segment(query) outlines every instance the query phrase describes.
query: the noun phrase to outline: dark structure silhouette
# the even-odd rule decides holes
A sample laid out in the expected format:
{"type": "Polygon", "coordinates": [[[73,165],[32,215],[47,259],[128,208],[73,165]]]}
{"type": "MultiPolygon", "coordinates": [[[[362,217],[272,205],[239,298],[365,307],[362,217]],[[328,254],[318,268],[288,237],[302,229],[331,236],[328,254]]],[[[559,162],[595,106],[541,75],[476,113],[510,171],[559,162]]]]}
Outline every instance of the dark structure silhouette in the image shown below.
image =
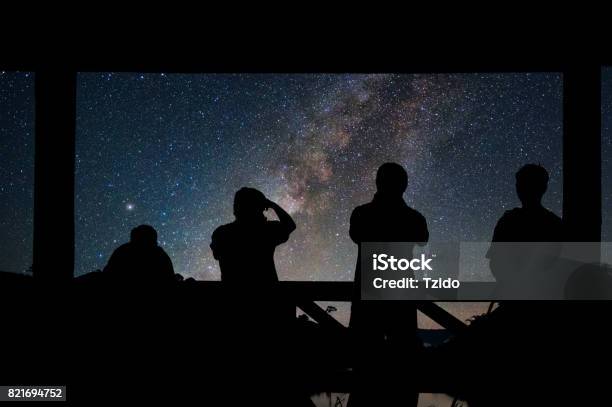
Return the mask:
{"type": "Polygon", "coordinates": [[[406,369],[405,363],[415,363],[417,353],[417,325],[416,304],[410,301],[359,301],[359,295],[361,284],[361,242],[408,242],[425,244],[430,239],[426,220],[419,212],[409,207],[402,197],[408,185],[407,174],[403,167],[395,163],[385,163],[378,170],[376,177],[377,192],[371,202],[358,207],[352,213],[350,223],[350,237],[359,247],[355,276],[355,294],[351,309],[350,327],[355,331],[363,356],[374,348],[392,353],[400,349],[402,357],[386,357],[377,352],[376,361],[360,356],[360,374],[358,379],[364,386],[357,385],[355,389],[360,389],[351,395],[350,406],[373,405],[390,405],[401,401],[418,402],[418,394],[407,389],[405,375],[402,381],[404,385],[399,387],[392,384],[394,380],[399,380],[394,368],[406,369]],[[393,366],[384,366],[386,362],[393,360],[393,366]],[[380,368],[387,372],[381,375],[380,368]]]}
{"type": "Polygon", "coordinates": [[[527,164],[516,173],[516,192],[523,206],[506,211],[495,226],[491,246],[487,253],[490,263],[490,269],[497,282],[497,295],[503,297],[513,294],[523,293],[527,299],[531,293],[529,289],[538,290],[552,277],[551,270],[561,251],[561,243],[564,239],[564,231],[562,219],[542,205],[542,199],[547,189],[549,176],[545,168],[539,165],[527,164]]]}
{"type": "MultiPolygon", "coordinates": [[[[272,358],[256,346],[244,347],[243,337],[252,337],[255,331],[239,329],[224,317],[224,306],[229,306],[221,283],[199,282],[191,288],[185,285],[166,296],[145,297],[139,286],[122,297],[109,296],[105,287],[67,284],[74,272],[74,162],[76,111],[76,70],[96,70],[134,71],[142,68],[142,56],[132,60],[110,63],[107,58],[76,63],[32,63],[8,63],[8,67],[36,71],[36,157],[34,235],[34,278],[0,272],[0,306],[10,324],[10,333],[0,339],[3,356],[0,377],[4,383],[41,384],[68,384],[70,405],[112,404],[122,400],[174,405],[193,404],[193,399],[210,401],[205,405],[252,405],[269,400],[265,385],[279,389],[288,384],[316,382],[321,373],[296,378],[279,369],[286,382],[269,380],[270,358],[298,366],[294,343],[285,353],[272,349],[282,357],[272,358]],[[196,371],[196,376],[178,373],[196,371]]],[[[446,347],[434,351],[420,367],[421,389],[427,392],[449,392],[469,401],[471,406],[564,405],[609,405],[610,395],[607,375],[599,373],[612,361],[612,349],[601,336],[609,325],[610,306],[603,302],[518,302],[514,308],[500,307],[486,320],[475,322],[446,347]]],[[[599,241],[601,225],[601,59],[582,56],[546,65],[546,69],[563,73],[563,177],[563,219],[570,241],[599,241]]],[[[312,282],[292,294],[298,299],[348,301],[351,283],[312,282]]],[[[150,69],[166,72],[195,72],[210,69],[204,64],[164,57],[156,46],[150,69]]],[[[444,62],[407,63],[407,70],[469,71],[474,65],[463,58],[454,62],[445,57],[444,62]]],[[[507,52],[504,63],[486,55],[479,69],[508,71],[507,52]]],[[[325,383],[324,390],[351,391],[336,378],[325,383]]],[[[531,62],[517,65],[520,71],[539,70],[542,66],[531,62]]],[[[420,310],[431,309],[434,316],[443,311],[429,302],[418,304],[420,310]]],[[[334,357],[345,350],[346,341],[336,341],[333,347],[334,357]]],[[[245,303],[249,308],[249,319],[266,311],[245,303]]],[[[449,331],[457,321],[438,319],[449,331]]],[[[326,344],[330,332],[319,327],[326,344]]],[[[62,61],[62,52],[54,49],[56,61],[62,61]]],[[[282,283],[290,290],[292,282],[282,283]]]]}
{"type": "Polygon", "coordinates": [[[215,259],[219,261],[222,281],[229,283],[249,283],[264,284],[278,281],[274,260],[275,247],[289,240],[289,235],[295,230],[296,226],[290,215],[277,204],[269,200],[258,190],[245,187],[236,192],[234,202],[234,214],[236,219],[231,223],[218,227],[212,234],[211,248],[215,259]],[[263,212],[268,209],[272,209],[278,217],[279,221],[268,221],[263,212]]]}
{"type": "Polygon", "coordinates": [[[127,282],[140,283],[145,284],[152,283],[169,284],[176,280],[172,262],[170,258],[167,254],[157,243],[157,232],[152,226],[146,225],[141,225],[131,230],[130,241],[122,245],[114,251],[103,271],[110,278],[127,282]]]}

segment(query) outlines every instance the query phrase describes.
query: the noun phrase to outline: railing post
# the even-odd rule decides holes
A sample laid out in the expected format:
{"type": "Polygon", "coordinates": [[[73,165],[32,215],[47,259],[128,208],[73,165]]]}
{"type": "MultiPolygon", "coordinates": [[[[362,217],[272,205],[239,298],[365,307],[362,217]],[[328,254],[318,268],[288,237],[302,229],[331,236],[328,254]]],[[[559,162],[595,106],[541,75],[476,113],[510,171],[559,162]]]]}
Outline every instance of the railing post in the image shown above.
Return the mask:
{"type": "Polygon", "coordinates": [[[601,238],[601,99],[601,67],[597,64],[591,64],[587,62],[578,66],[569,66],[564,73],[563,105],[564,109],[563,175],[563,216],[568,234],[565,240],[581,242],[598,242],[601,238]]]}
{"type": "Polygon", "coordinates": [[[35,175],[34,209],[33,268],[34,278],[52,281],[62,281],[70,279],[73,275],[74,261],[74,170],[76,111],[76,72],[64,70],[41,70],[35,72],[35,175]]]}

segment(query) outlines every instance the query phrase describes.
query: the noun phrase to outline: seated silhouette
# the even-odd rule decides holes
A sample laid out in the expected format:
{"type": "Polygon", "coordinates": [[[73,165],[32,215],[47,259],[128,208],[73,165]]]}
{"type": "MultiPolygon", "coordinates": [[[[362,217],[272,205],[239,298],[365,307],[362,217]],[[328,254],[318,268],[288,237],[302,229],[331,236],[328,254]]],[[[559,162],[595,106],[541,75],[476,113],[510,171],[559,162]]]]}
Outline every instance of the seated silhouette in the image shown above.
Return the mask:
{"type": "Polygon", "coordinates": [[[165,251],[157,244],[157,232],[152,226],[146,225],[141,225],[131,230],[129,242],[122,245],[114,251],[103,271],[109,277],[127,282],[158,283],[171,283],[176,281],[172,261],[165,251]]]}
{"type": "Polygon", "coordinates": [[[526,298],[537,295],[536,291],[545,284],[543,280],[550,276],[548,273],[559,256],[563,239],[563,224],[561,218],[543,206],[541,201],[547,189],[549,176],[545,168],[539,165],[527,164],[516,173],[516,192],[523,206],[506,211],[495,226],[491,245],[486,256],[490,261],[490,269],[497,282],[497,295],[519,298],[526,298]]]}
{"type": "MultiPolygon", "coordinates": [[[[407,205],[403,198],[408,182],[407,173],[401,165],[394,163],[385,163],[378,170],[376,177],[377,190],[372,201],[354,209],[350,219],[350,237],[358,246],[358,256],[355,275],[355,293],[351,308],[350,326],[356,333],[364,355],[368,353],[366,349],[383,347],[390,351],[397,350],[402,357],[390,356],[386,357],[377,352],[372,353],[378,360],[363,360],[361,369],[363,377],[359,378],[366,386],[351,394],[349,406],[372,405],[395,405],[395,403],[408,401],[416,405],[419,393],[407,391],[406,386],[397,385],[397,391],[381,391],[379,386],[386,386],[391,382],[374,384],[372,380],[393,381],[393,372],[382,376],[377,372],[365,373],[369,370],[363,365],[377,364],[381,360],[393,361],[395,367],[403,369],[405,360],[415,356],[418,344],[417,333],[417,312],[415,303],[411,301],[360,301],[361,277],[361,242],[407,242],[424,245],[430,239],[425,217],[417,211],[407,205]],[[380,399],[384,395],[387,399],[380,399]]],[[[397,377],[405,377],[403,373],[397,377]]]]}
{"type": "Polygon", "coordinates": [[[296,229],[296,225],[290,215],[277,204],[267,199],[262,192],[252,188],[243,187],[235,193],[234,210],[235,220],[231,223],[220,226],[213,232],[211,246],[214,258],[219,262],[222,281],[228,283],[251,283],[264,284],[278,281],[274,260],[275,248],[288,240],[291,233],[296,229]],[[264,214],[266,209],[272,209],[278,217],[279,221],[268,221],[264,214]]]}

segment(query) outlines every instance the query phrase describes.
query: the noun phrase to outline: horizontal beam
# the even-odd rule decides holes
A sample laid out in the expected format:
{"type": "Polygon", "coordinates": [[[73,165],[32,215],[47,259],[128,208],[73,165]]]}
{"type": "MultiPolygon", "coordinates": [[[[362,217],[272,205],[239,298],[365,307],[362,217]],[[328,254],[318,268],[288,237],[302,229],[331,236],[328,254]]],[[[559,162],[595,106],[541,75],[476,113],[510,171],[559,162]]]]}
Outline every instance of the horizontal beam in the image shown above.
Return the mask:
{"type": "MultiPolygon", "coordinates": [[[[351,302],[354,294],[353,287],[354,283],[350,282],[282,281],[279,286],[283,296],[290,299],[295,300],[297,306],[307,313],[313,312],[317,315],[322,315],[312,306],[314,301],[328,301],[351,302]],[[308,309],[303,309],[303,306],[308,309]]],[[[433,302],[417,302],[417,308],[430,318],[445,328],[455,333],[462,330],[467,326],[463,322],[433,302]]],[[[200,288],[221,294],[224,288],[223,283],[219,281],[198,281],[197,284],[200,288]]],[[[334,323],[326,319],[327,322],[334,323]]],[[[254,295],[251,291],[250,295],[254,295]]]]}
{"type": "Polygon", "coordinates": [[[331,62],[327,59],[313,59],[303,55],[292,58],[275,59],[273,54],[270,59],[260,54],[258,58],[249,58],[245,56],[204,59],[183,54],[174,55],[171,51],[161,54],[157,48],[150,53],[144,52],[135,57],[131,51],[123,55],[117,52],[110,52],[106,55],[98,52],[92,55],[81,53],[76,60],[73,52],[48,58],[42,53],[38,56],[31,52],[27,55],[3,58],[0,62],[0,70],[11,71],[66,70],[84,72],[195,73],[292,72],[359,73],[479,73],[502,72],[514,73],[519,72],[562,72],[567,71],[577,64],[595,66],[607,65],[611,62],[609,57],[604,55],[578,58],[523,58],[519,55],[514,57],[507,54],[497,57],[482,58],[482,55],[470,55],[454,56],[450,54],[433,54],[427,58],[418,58],[401,61],[384,58],[365,58],[360,54],[331,62]]]}
{"type": "MultiPolygon", "coordinates": [[[[350,302],[353,297],[353,282],[330,282],[308,281],[283,281],[279,283],[279,287],[285,297],[297,300],[324,301],[329,301],[350,302]]],[[[221,293],[226,288],[221,281],[197,281],[195,284],[200,288],[208,290],[212,294],[217,292],[221,293]]],[[[245,291],[249,292],[252,297],[252,287],[245,287],[245,291]]],[[[239,286],[236,290],[240,290],[239,286]]]]}

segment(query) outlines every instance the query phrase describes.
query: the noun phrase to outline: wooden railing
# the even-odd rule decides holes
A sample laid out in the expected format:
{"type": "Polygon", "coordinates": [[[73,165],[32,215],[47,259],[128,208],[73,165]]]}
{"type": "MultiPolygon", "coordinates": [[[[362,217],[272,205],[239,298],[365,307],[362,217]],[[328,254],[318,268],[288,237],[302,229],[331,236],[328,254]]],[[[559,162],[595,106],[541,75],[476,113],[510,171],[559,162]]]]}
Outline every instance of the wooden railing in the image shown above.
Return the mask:
{"type": "MultiPolygon", "coordinates": [[[[317,322],[325,327],[342,329],[344,326],[318,305],[315,301],[326,301],[351,302],[353,294],[353,282],[329,282],[283,281],[279,284],[284,297],[294,301],[295,305],[317,322]]],[[[455,333],[460,331],[466,327],[465,323],[454,316],[432,301],[418,301],[417,306],[418,310],[451,332],[455,333]]],[[[216,291],[222,290],[222,283],[217,281],[198,281],[197,283],[203,290],[216,291]]]]}

